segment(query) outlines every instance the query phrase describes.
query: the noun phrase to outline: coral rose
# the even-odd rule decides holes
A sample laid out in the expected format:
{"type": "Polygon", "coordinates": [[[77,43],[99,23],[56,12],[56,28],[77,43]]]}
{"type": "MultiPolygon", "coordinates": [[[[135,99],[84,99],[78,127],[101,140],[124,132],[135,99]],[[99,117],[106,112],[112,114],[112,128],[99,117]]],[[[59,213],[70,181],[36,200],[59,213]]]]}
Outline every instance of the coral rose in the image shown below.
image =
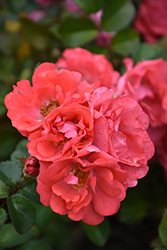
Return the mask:
{"type": "Polygon", "coordinates": [[[76,103],[72,103],[67,106],[57,108],[51,111],[43,121],[43,125],[40,130],[36,131],[30,135],[28,139],[30,141],[27,145],[30,155],[33,155],[39,159],[47,161],[52,161],[59,157],[66,156],[70,157],[79,156],[84,154],[92,150],[91,145],[94,136],[93,133],[93,119],[90,111],[87,107],[80,105],[76,103]]]}
{"type": "Polygon", "coordinates": [[[70,70],[80,72],[82,75],[82,79],[83,79],[87,80],[90,84],[95,83],[97,87],[102,86],[106,86],[106,87],[114,89],[115,84],[117,81],[119,77],[119,72],[115,71],[114,70],[112,64],[106,59],[104,55],[102,55],[92,54],[91,52],[84,49],[78,47],[78,48],[64,50],[61,57],[56,64],[58,68],[59,67],[62,68],[66,68],[70,70]]]}
{"type": "Polygon", "coordinates": [[[160,126],[167,124],[167,107],[166,103],[167,97],[167,62],[162,59],[151,60],[139,62],[133,67],[133,61],[129,58],[125,58],[124,62],[127,68],[126,72],[124,74],[120,79],[117,85],[117,93],[120,94],[126,93],[132,97],[137,100],[142,107],[144,111],[148,114],[151,126],[155,127],[160,126]]]}
{"type": "Polygon", "coordinates": [[[127,70],[120,79],[117,86],[117,93],[121,94],[125,93],[136,99],[143,109],[149,116],[149,125],[148,132],[155,146],[157,155],[161,163],[166,170],[166,164],[165,162],[167,151],[162,149],[162,145],[164,145],[164,140],[167,129],[167,62],[160,58],[160,59],[144,61],[137,63],[133,68],[133,61],[128,58],[124,60],[127,70]]]}
{"type": "Polygon", "coordinates": [[[141,108],[135,100],[125,95],[115,97],[112,90],[108,90],[105,86],[97,89],[93,92],[91,99],[91,111],[94,116],[94,136],[93,145],[117,159],[122,169],[126,169],[128,172],[128,176],[126,181],[125,186],[130,187],[137,185],[137,180],[145,176],[148,170],[147,161],[153,156],[154,152],[154,147],[152,142],[146,131],[148,127],[149,123],[148,117],[141,108]]]}
{"type": "Polygon", "coordinates": [[[102,152],[98,153],[92,153],[84,157],[80,158],[64,159],[62,158],[55,161],[51,164],[41,161],[40,174],[37,179],[37,191],[39,194],[41,203],[46,206],[50,205],[53,211],[62,215],[68,214],[68,217],[76,221],[82,220],[86,223],[92,225],[96,225],[100,223],[104,220],[104,216],[114,215],[118,210],[121,202],[125,197],[126,190],[123,184],[127,176],[127,171],[120,168],[112,157],[102,152]]]}
{"type": "Polygon", "coordinates": [[[64,69],[58,70],[55,64],[51,63],[43,63],[39,66],[38,66],[34,72],[32,79],[33,87],[28,80],[22,80],[16,84],[18,86],[14,86],[14,90],[5,97],[5,104],[8,110],[7,116],[12,120],[12,125],[18,129],[24,136],[29,136],[33,132],[41,127],[43,123],[44,118],[55,108],[63,105],[67,105],[71,102],[71,98],[75,95],[74,99],[79,98],[80,94],[76,95],[76,93],[80,93],[86,89],[90,88],[90,85],[86,81],[80,82],[81,76],[78,72],[71,72],[64,69]]]}
{"type": "Polygon", "coordinates": [[[165,0],[143,0],[139,6],[139,9],[136,17],[134,23],[135,28],[143,35],[145,41],[152,43],[155,43],[159,37],[167,35],[167,1],[165,0]]]}

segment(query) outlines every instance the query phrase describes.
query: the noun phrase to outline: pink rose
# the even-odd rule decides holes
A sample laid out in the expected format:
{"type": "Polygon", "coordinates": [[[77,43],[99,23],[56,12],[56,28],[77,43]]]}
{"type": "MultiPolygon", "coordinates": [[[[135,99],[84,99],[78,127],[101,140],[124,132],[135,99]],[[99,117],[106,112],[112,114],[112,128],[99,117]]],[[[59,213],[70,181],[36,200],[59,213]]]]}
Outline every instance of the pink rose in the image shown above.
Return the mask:
{"type": "Polygon", "coordinates": [[[147,173],[148,169],[147,162],[154,154],[154,147],[146,131],[148,127],[149,123],[148,117],[141,108],[135,100],[125,95],[115,97],[112,91],[104,87],[102,87],[95,90],[92,95],[91,99],[91,109],[94,115],[94,136],[93,145],[112,156],[117,159],[121,168],[128,171],[128,176],[125,185],[127,187],[131,187],[137,185],[137,179],[143,178],[147,173]]]}
{"type": "Polygon", "coordinates": [[[51,111],[43,121],[43,125],[40,130],[36,131],[30,135],[28,139],[30,141],[27,145],[30,155],[33,155],[39,159],[47,161],[52,161],[63,156],[74,157],[86,154],[92,149],[91,144],[94,136],[93,133],[93,119],[90,111],[87,107],[80,105],[76,103],[73,103],[63,107],[58,107],[51,111]]]}
{"type": "Polygon", "coordinates": [[[18,129],[24,136],[29,136],[29,134],[40,128],[42,126],[44,118],[54,109],[59,106],[66,105],[70,103],[72,98],[74,99],[81,98],[81,95],[76,95],[77,92],[82,94],[86,88],[90,92],[92,88],[86,81],[80,82],[81,75],[76,72],[71,72],[67,70],[63,69],[58,71],[56,65],[52,63],[42,63],[34,72],[32,79],[33,87],[28,80],[22,80],[16,84],[18,86],[14,86],[14,90],[5,97],[5,104],[8,110],[7,116],[12,120],[12,125],[18,129]]]}
{"type": "Polygon", "coordinates": [[[93,153],[81,158],[64,159],[62,158],[55,161],[51,164],[48,164],[44,162],[41,163],[40,174],[37,179],[37,191],[39,194],[41,203],[46,206],[50,206],[53,211],[62,215],[68,214],[68,217],[76,221],[82,220],[86,223],[92,225],[97,225],[103,221],[105,216],[113,215],[118,211],[121,201],[125,198],[126,190],[123,184],[127,176],[127,171],[120,168],[114,159],[105,153],[101,152],[102,153],[93,153]]]}
{"type": "Polygon", "coordinates": [[[145,41],[152,43],[156,42],[158,37],[167,35],[167,1],[165,0],[143,0],[139,6],[139,9],[136,17],[134,23],[135,28],[143,35],[145,41]]]}
{"type": "Polygon", "coordinates": [[[156,150],[156,154],[160,162],[163,166],[166,172],[166,162],[167,152],[163,148],[165,135],[167,130],[167,62],[162,59],[151,60],[139,62],[133,68],[133,61],[128,58],[124,60],[127,70],[120,79],[117,86],[117,93],[121,94],[125,93],[136,99],[143,109],[149,116],[149,125],[148,132],[155,146],[156,150]]]}
{"type": "Polygon", "coordinates": [[[167,108],[166,104],[167,96],[167,62],[160,58],[160,59],[144,61],[137,63],[133,68],[133,62],[131,58],[123,59],[127,69],[123,76],[120,79],[117,85],[117,93],[120,94],[126,93],[139,102],[145,112],[149,115],[150,125],[154,127],[158,126],[162,126],[167,123],[167,108]]]}
{"type": "Polygon", "coordinates": [[[80,48],[75,48],[73,49],[67,49],[63,52],[62,57],[57,61],[56,66],[62,68],[66,68],[73,71],[76,71],[82,74],[82,79],[83,79],[87,80],[90,84],[95,83],[97,87],[98,86],[105,86],[109,88],[113,88],[114,90],[115,83],[118,81],[120,73],[116,71],[114,71],[112,64],[106,59],[104,55],[93,54],[90,52],[84,49],[80,48]]]}

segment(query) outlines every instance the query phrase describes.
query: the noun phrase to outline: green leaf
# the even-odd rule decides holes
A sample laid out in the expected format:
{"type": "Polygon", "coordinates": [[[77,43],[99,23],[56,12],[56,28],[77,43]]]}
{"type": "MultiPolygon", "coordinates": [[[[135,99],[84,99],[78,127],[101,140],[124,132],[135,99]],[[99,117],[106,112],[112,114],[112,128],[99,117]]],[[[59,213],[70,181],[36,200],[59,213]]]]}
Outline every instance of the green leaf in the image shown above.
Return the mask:
{"type": "Polygon", "coordinates": [[[111,43],[111,47],[115,52],[127,55],[128,54],[134,54],[139,44],[139,35],[137,31],[131,28],[126,28],[115,35],[112,39],[111,43]]]}
{"type": "MultiPolygon", "coordinates": [[[[22,173],[22,169],[20,168],[20,164],[19,164],[15,162],[9,161],[5,161],[7,162],[1,162],[0,165],[0,170],[12,181],[10,182],[16,183],[20,180],[22,173]]],[[[3,181],[1,178],[0,176],[1,181],[2,180],[3,181]]]]}
{"type": "Polygon", "coordinates": [[[26,159],[29,155],[28,150],[26,145],[28,141],[29,140],[25,139],[21,141],[17,144],[15,151],[11,154],[11,161],[15,161],[16,162],[20,165],[21,165],[21,163],[19,159],[17,158],[24,158],[26,159]]]}
{"type": "Polygon", "coordinates": [[[12,224],[4,224],[0,229],[0,247],[9,248],[11,248],[20,244],[21,244],[31,238],[37,234],[37,230],[33,229],[23,235],[18,234],[15,230],[12,224]]]}
{"type": "Polygon", "coordinates": [[[6,95],[7,95],[9,91],[9,87],[5,85],[1,86],[0,87],[1,87],[0,96],[0,116],[4,115],[6,111],[6,108],[4,104],[4,99],[6,95]]]}
{"type": "Polygon", "coordinates": [[[6,216],[6,211],[2,208],[0,208],[0,220],[4,219],[6,216]]]}
{"type": "Polygon", "coordinates": [[[134,55],[133,59],[135,63],[136,63],[143,60],[143,59],[148,60],[150,60],[158,58],[160,54],[162,49],[159,46],[145,43],[141,43],[138,48],[135,54],[134,55]]]}
{"type": "Polygon", "coordinates": [[[24,139],[22,140],[17,144],[16,149],[18,151],[20,151],[26,155],[28,154],[28,150],[26,144],[28,143],[28,139],[24,139]]]}
{"type": "Polygon", "coordinates": [[[101,21],[101,26],[103,30],[108,31],[116,31],[121,29],[127,26],[131,22],[133,18],[135,13],[135,9],[133,5],[130,1],[124,0],[120,0],[118,1],[106,1],[106,5],[104,6],[103,13],[101,21]]]}
{"type": "Polygon", "coordinates": [[[167,247],[167,212],[166,212],[160,224],[159,229],[159,234],[162,241],[165,247],[167,247]]]}
{"type": "Polygon", "coordinates": [[[9,194],[8,189],[5,184],[1,181],[0,182],[0,199],[5,198],[7,198],[9,194]]]}
{"type": "Polygon", "coordinates": [[[98,11],[103,8],[104,0],[83,0],[85,1],[81,0],[74,0],[75,3],[86,12],[89,14],[92,13],[94,13],[98,11]]]}
{"type": "Polygon", "coordinates": [[[87,224],[83,223],[82,223],[86,234],[89,239],[95,244],[99,246],[103,246],[105,245],[107,241],[110,236],[110,226],[106,218],[102,223],[96,226],[91,226],[87,224]]]}
{"type": "Polygon", "coordinates": [[[7,200],[8,207],[9,209],[9,213],[14,226],[16,230],[19,234],[23,234],[31,229],[35,222],[35,209],[31,203],[30,201],[29,201],[24,197],[20,194],[16,194],[9,198],[7,200]]]}
{"type": "Polygon", "coordinates": [[[7,214],[5,210],[2,208],[0,208],[0,227],[4,224],[7,218],[7,214]]]}
{"type": "Polygon", "coordinates": [[[27,242],[17,248],[17,250],[31,250],[29,249],[34,250],[51,250],[51,248],[47,246],[45,246],[47,245],[43,243],[42,240],[34,240],[27,242]]]}
{"type": "Polygon", "coordinates": [[[0,179],[1,181],[14,189],[15,189],[15,186],[13,182],[11,182],[11,181],[0,169],[0,179]]]}
{"type": "Polygon", "coordinates": [[[60,25],[59,30],[60,35],[65,46],[70,47],[75,47],[83,45],[95,38],[97,36],[98,32],[93,22],[90,20],[86,18],[77,18],[79,19],[74,18],[74,19],[67,20],[62,24],[60,25]]]}
{"type": "Polygon", "coordinates": [[[40,199],[39,195],[36,191],[36,187],[37,183],[36,184],[36,180],[35,178],[30,180],[29,180],[24,183],[21,188],[21,189],[17,192],[20,193],[24,196],[31,201],[36,203],[39,204],[40,204],[40,199]]]}

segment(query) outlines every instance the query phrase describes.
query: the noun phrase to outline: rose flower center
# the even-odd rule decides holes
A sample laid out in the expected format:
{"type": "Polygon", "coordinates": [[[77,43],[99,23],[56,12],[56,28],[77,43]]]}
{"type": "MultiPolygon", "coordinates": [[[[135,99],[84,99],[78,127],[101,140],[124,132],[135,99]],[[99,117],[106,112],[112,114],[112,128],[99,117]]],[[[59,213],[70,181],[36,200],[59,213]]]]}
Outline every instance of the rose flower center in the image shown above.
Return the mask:
{"type": "Polygon", "coordinates": [[[45,104],[41,106],[40,110],[40,114],[44,117],[45,117],[54,109],[58,107],[59,107],[59,103],[58,100],[52,101],[54,100],[50,100],[49,104],[43,103],[45,104]]]}
{"type": "Polygon", "coordinates": [[[87,179],[89,175],[89,172],[85,172],[79,169],[77,165],[74,165],[71,170],[70,172],[73,173],[77,178],[78,176],[78,183],[77,185],[73,185],[74,188],[80,187],[87,186],[86,183],[87,179]]]}

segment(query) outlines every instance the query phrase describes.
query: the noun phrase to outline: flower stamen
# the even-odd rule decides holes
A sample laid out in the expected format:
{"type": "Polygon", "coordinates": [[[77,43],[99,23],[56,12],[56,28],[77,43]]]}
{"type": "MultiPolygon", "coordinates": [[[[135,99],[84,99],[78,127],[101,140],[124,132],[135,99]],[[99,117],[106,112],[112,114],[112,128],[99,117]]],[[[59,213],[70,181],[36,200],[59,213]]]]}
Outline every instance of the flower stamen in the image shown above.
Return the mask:
{"type": "Polygon", "coordinates": [[[54,109],[60,106],[59,102],[57,101],[59,100],[50,100],[49,104],[47,105],[45,102],[44,105],[41,106],[40,110],[40,114],[44,117],[45,117],[54,109]]]}
{"type": "Polygon", "coordinates": [[[77,185],[73,185],[74,188],[83,187],[83,186],[87,186],[86,184],[88,176],[89,176],[89,171],[87,172],[82,171],[77,165],[73,165],[73,166],[70,172],[73,173],[77,178],[78,176],[78,183],[77,185]]]}

